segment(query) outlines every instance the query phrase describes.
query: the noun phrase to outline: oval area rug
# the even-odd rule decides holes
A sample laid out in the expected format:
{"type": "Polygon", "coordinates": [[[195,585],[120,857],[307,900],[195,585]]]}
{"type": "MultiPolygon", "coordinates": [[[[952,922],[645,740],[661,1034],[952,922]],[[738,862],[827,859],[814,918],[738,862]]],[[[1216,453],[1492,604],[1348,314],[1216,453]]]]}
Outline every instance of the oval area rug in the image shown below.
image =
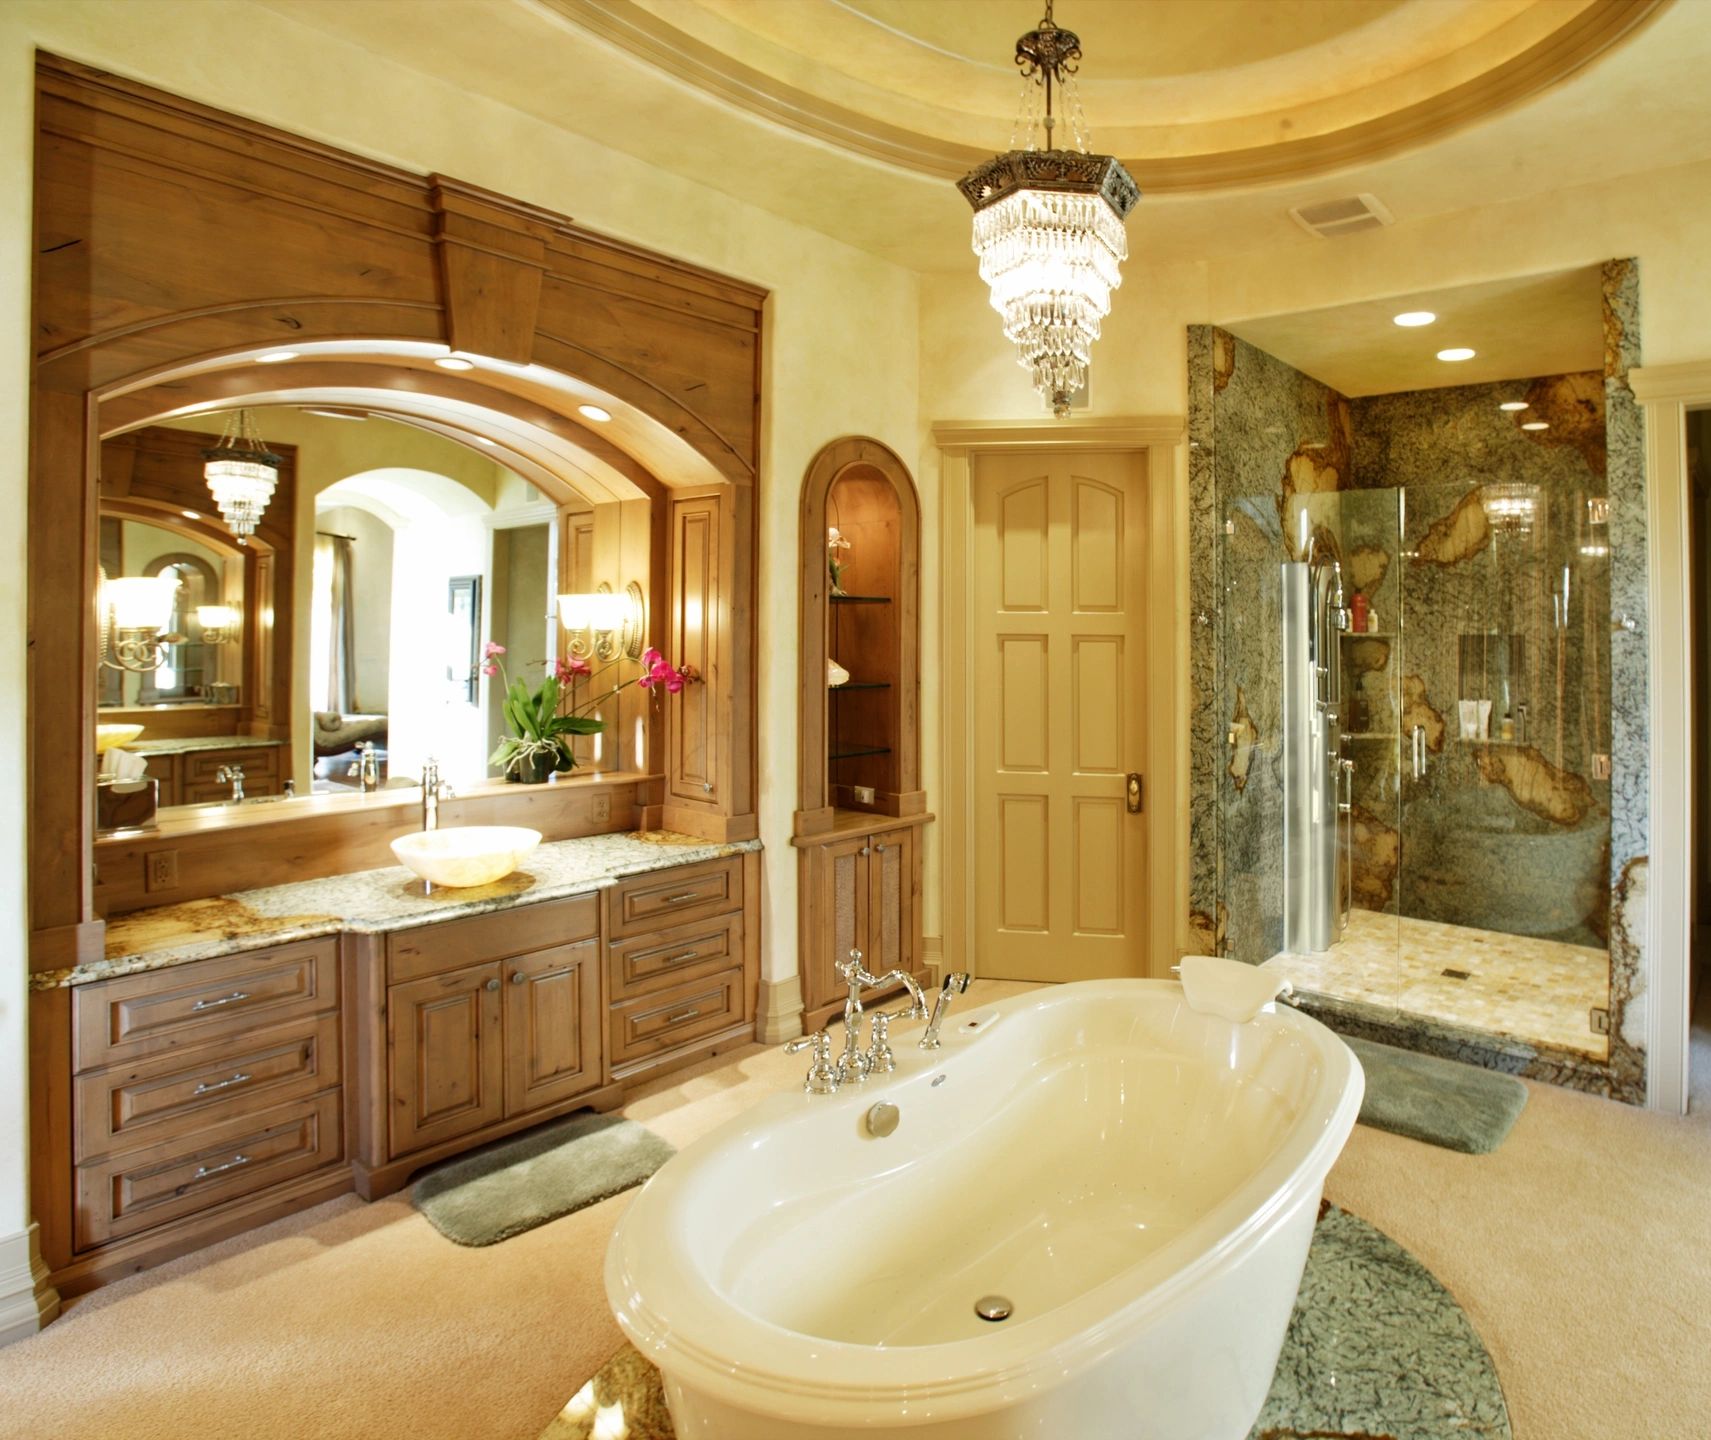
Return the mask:
{"type": "MultiPolygon", "coordinates": [[[[1326,1203],[1321,1213],[1271,1392],[1248,1440],[1512,1440],[1507,1410],[1490,1356],[1458,1303],[1417,1258],[1367,1222],[1326,1203]]],[[[620,1433],[628,1440],[676,1440],[657,1370],[627,1343],[575,1396],[541,1436],[541,1440],[589,1440],[620,1433]]]]}

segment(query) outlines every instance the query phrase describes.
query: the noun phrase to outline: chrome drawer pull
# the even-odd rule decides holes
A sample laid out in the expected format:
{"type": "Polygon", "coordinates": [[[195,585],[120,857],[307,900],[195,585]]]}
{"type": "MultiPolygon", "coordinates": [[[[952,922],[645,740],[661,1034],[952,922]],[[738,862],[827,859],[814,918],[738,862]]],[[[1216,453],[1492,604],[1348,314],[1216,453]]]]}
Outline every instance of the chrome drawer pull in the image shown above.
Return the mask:
{"type": "Polygon", "coordinates": [[[199,1096],[220,1091],[226,1088],[246,1082],[253,1078],[250,1074],[243,1072],[237,1072],[227,1079],[212,1083],[199,1083],[193,1090],[193,1096],[199,1096]]]}
{"type": "Polygon", "coordinates": [[[192,1013],[207,1011],[214,1009],[250,998],[248,992],[238,991],[217,1000],[197,1000],[192,1007],[192,1013]]]}
{"type": "Polygon", "coordinates": [[[665,1023],[670,1026],[698,1017],[701,1013],[698,1007],[676,1013],[667,1017],[665,1023]]]}
{"type": "Polygon", "coordinates": [[[668,904],[677,904],[692,900],[703,898],[700,892],[686,892],[666,897],[663,903],[668,904]]]}
{"type": "Polygon", "coordinates": [[[199,1181],[217,1176],[225,1172],[233,1170],[250,1163],[250,1157],[239,1153],[231,1160],[224,1164],[212,1167],[203,1166],[198,1168],[193,1177],[193,1181],[199,1181]]]}

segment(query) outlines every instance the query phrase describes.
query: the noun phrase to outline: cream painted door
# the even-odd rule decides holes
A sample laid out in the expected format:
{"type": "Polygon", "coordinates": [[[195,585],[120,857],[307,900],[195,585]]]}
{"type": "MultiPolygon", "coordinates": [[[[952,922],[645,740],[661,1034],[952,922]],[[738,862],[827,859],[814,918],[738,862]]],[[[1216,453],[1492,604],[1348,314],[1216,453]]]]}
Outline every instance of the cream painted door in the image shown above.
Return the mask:
{"type": "Polygon", "coordinates": [[[974,666],[975,967],[985,977],[1051,981],[1146,974],[1146,816],[1129,810],[1127,780],[1144,755],[1146,477],[1142,455],[1062,453],[980,456],[973,469],[974,666]]]}

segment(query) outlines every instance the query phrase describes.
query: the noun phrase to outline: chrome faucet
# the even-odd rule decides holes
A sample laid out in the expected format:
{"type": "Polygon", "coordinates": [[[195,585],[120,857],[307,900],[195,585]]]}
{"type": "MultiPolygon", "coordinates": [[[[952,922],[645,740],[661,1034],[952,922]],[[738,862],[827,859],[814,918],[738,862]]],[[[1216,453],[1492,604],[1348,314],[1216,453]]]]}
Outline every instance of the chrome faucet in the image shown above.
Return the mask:
{"type": "Polygon", "coordinates": [[[216,772],[215,778],[218,783],[229,783],[233,786],[229,804],[242,804],[245,799],[244,783],[245,775],[243,768],[237,765],[227,765],[219,768],[216,772]]]}
{"type": "Polygon", "coordinates": [[[951,972],[945,976],[928,1025],[918,1043],[919,1048],[925,1050],[936,1050],[942,1047],[939,1033],[955,997],[967,992],[972,977],[966,972],[951,972]]]}
{"type": "Polygon", "coordinates": [[[834,1063],[831,1058],[831,1038],[826,1030],[789,1042],[784,1049],[792,1054],[811,1048],[813,1052],[804,1088],[811,1094],[830,1094],[846,1083],[861,1083],[868,1075],[889,1073],[895,1069],[895,1056],[889,1041],[889,1025],[898,1020],[925,1019],[927,1015],[925,995],[912,974],[898,968],[877,976],[865,970],[860,949],[852,949],[848,959],[836,967],[848,989],[844,1014],[844,1050],[834,1063]],[[863,1050],[860,1025],[864,1011],[860,992],[866,987],[884,987],[900,983],[909,993],[910,1003],[900,1011],[872,1013],[869,1046],[863,1050]]]}
{"type": "Polygon", "coordinates": [[[373,742],[363,741],[358,744],[358,759],[351,764],[347,772],[349,776],[358,778],[361,794],[373,793],[380,788],[378,760],[373,742]]]}
{"type": "Polygon", "coordinates": [[[433,831],[439,827],[439,804],[442,799],[452,798],[455,792],[441,781],[439,767],[436,758],[428,757],[423,763],[421,809],[423,831],[433,831]]]}

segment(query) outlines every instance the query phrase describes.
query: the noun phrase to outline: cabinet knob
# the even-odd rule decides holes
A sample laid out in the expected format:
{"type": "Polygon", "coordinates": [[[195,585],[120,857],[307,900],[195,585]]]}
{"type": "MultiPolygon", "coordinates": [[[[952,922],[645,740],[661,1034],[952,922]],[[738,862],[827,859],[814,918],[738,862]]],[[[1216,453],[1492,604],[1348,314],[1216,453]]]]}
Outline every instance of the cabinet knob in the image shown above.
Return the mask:
{"type": "Polygon", "coordinates": [[[525,983],[526,979],[525,973],[519,970],[512,973],[511,978],[511,982],[515,985],[520,985],[525,983]]]}
{"type": "Polygon", "coordinates": [[[500,982],[498,978],[493,978],[486,982],[485,988],[489,991],[497,991],[500,987],[500,982]]]}
{"type": "Polygon", "coordinates": [[[859,855],[865,857],[870,853],[870,846],[865,843],[859,852],[859,855]]]}
{"type": "Polygon", "coordinates": [[[888,846],[882,842],[873,847],[876,852],[882,854],[887,850],[888,846]]]}

